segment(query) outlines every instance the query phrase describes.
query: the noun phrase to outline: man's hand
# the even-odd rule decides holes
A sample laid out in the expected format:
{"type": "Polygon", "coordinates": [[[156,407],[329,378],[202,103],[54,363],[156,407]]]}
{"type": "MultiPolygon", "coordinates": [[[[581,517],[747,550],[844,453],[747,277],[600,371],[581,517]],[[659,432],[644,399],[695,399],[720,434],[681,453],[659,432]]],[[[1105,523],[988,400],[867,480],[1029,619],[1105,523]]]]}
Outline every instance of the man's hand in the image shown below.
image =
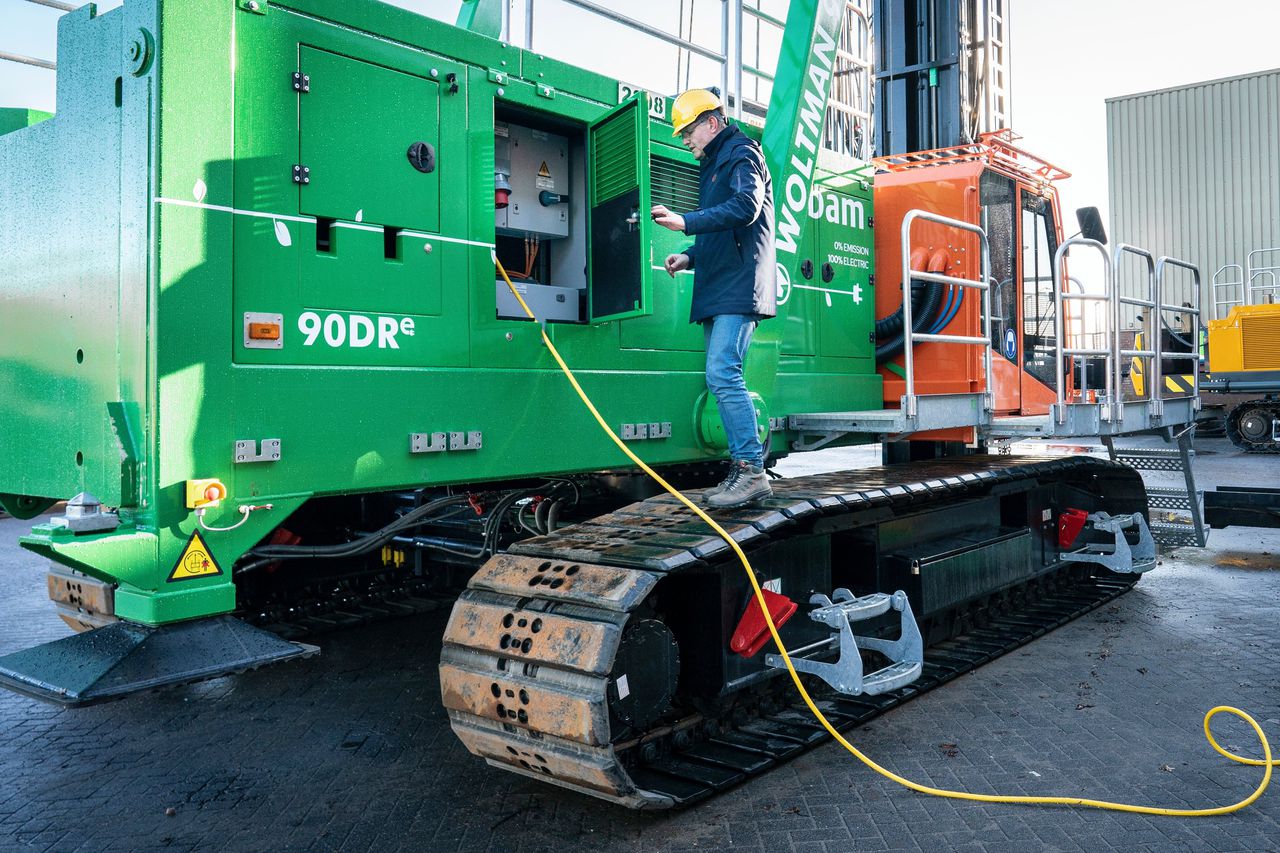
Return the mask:
{"type": "Polygon", "coordinates": [[[683,271],[689,269],[690,265],[690,260],[687,254],[681,253],[668,255],[665,261],[665,268],[669,275],[674,278],[677,272],[683,271]]]}
{"type": "Polygon", "coordinates": [[[683,216],[671,211],[663,205],[653,205],[651,209],[651,216],[654,222],[668,229],[679,232],[683,232],[685,225],[685,220],[683,216]]]}

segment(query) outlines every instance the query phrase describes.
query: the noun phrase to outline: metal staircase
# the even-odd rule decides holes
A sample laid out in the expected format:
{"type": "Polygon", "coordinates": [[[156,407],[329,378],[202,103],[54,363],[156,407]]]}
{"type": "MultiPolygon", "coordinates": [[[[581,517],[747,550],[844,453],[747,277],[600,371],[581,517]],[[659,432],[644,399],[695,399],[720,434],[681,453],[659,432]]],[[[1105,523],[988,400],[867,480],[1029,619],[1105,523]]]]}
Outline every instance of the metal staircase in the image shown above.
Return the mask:
{"type": "Polygon", "coordinates": [[[1153,537],[1158,544],[1167,548],[1190,546],[1203,548],[1207,540],[1207,530],[1203,522],[1202,505],[1202,493],[1196,489],[1192,465],[1195,453],[1191,445],[1194,428],[1190,425],[1175,434],[1171,427],[1161,431],[1165,441],[1176,446],[1171,448],[1118,447],[1111,436],[1100,437],[1111,459],[1141,471],[1182,473],[1184,486],[1147,486],[1148,502],[1152,519],[1149,525],[1153,537]],[[1166,517],[1158,521],[1162,513],[1166,517]]]}

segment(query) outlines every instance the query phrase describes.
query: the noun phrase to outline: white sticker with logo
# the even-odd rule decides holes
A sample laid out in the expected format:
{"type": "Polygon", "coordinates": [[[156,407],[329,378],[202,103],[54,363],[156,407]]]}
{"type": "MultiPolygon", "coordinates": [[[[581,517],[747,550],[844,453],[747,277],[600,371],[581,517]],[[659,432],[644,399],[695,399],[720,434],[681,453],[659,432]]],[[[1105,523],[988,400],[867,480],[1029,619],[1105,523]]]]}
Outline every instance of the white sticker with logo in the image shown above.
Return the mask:
{"type": "Polygon", "coordinates": [[[303,345],[308,347],[321,343],[332,348],[345,348],[361,349],[375,346],[379,349],[400,349],[399,337],[413,337],[416,331],[414,319],[409,317],[400,318],[383,315],[369,316],[358,314],[329,313],[322,315],[312,310],[299,315],[298,328],[304,337],[303,345]]]}

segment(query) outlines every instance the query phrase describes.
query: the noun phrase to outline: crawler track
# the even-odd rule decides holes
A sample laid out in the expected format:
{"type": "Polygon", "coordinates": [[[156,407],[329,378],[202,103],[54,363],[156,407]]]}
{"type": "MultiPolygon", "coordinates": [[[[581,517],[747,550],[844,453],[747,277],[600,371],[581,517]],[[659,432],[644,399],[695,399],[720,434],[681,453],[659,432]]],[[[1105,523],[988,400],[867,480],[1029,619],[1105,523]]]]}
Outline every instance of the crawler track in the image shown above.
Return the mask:
{"type": "MultiPolygon", "coordinates": [[[[619,721],[618,701],[627,697],[627,682],[615,659],[630,621],[646,621],[645,600],[664,578],[695,567],[720,566],[722,572],[741,572],[727,545],[671,497],[664,495],[517,545],[482,566],[460,597],[449,620],[441,662],[442,693],[454,730],[470,751],[495,766],[636,808],[684,806],[764,771],[829,738],[777,672],[764,675],[725,703],[708,707],[678,700],[661,720],[639,731],[619,721]]],[[[715,516],[752,557],[765,545],[840,519],[869,526],[893,514],[940,510],[968,498],[1066,478],[1097,481],[1132,503],[1141,490],[1118,466],[1092,459],[977,456],[776,481],[774,498],[761,505],[715,516]]],[[[923,676],[911,686],[880,696],[844,697],[815,681],[811,691],[834,726],[845,730],[1028,642],[1125,592],[1134,579],[1105,572],[1098,577],[1080,565],[1063,562],[1015,587],[992,590],[947,613],[936,613],[922,625],[928,646],[923,676]]]]}
{"type": "Polygon", "coordinates": [[[1272,439],[1271,423],[1276,419],[1280,419],[1280,402],[1268,399],[1259,399],[1241,403],[1233,407],[1228,413],[1225,419],[1226,434],[1235,446],[1252,453],[1280,454],[1280,443],[1272,439]]]}

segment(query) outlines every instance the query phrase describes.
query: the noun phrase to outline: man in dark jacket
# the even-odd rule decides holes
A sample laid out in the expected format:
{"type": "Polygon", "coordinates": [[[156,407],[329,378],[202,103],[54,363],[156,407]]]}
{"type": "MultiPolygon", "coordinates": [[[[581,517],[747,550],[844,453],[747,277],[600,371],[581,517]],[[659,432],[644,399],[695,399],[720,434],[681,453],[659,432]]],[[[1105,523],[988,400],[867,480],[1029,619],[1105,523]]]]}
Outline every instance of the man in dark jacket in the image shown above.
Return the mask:
{"type": "Polygon", "coordinates": [[[684,92],[673,105],[675,132],[700,163],[699,209],[681,215],[655,204],[650,212],[656,224],[696,237],[692,246],[666,258],[665,268],[672,277],[681,270],[695,270],[691,321],[703,324],[707,350],[706,377],[708,388],[715,397],[728,440],[732,462],[727,478],[703,497],[706,504],[718,508],[736,507],[768,497],[773,493],[763,468],[764,452],[757,430],[756,414],[744,381],[743,364],[753,333],[760,320],[776,316],[776,255],[774,237],[774,211],[771,181],[760,146],[726,120],[720,100],[709,90],[695,89],[684,92]]]}

